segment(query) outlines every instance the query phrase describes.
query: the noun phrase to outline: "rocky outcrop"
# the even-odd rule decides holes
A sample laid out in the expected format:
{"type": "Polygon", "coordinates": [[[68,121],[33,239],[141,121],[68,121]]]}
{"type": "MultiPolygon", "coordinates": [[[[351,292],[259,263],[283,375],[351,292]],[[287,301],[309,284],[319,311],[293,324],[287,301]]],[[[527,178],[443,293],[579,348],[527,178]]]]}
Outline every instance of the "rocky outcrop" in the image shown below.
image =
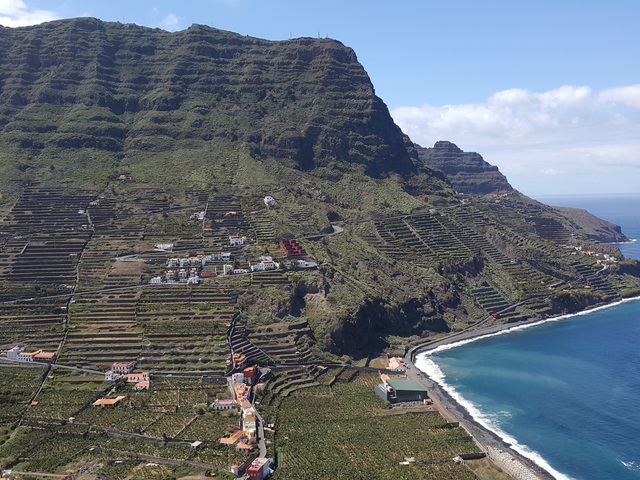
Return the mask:
{"type": "Polygon", "coordinates": [[[442,170],[457,192],[469,195],[486,195],[514,191],[505,176],[501,173],[497,167],[486,162],[480,154],[472,152],[464,152],[453,143],[446,141],[439,141],[431,148],[425,148],[415,144],[420,159],[427,165],[442,170]]]}
{"type": "Polygon", "coordinates": [[[610,243],[628,242],[629,240],[624,234],[619,226],[598,217],[583,209],[564,207],[552,207],[571,223],[572,226],[592,240],[599,242],[610,243]]]}

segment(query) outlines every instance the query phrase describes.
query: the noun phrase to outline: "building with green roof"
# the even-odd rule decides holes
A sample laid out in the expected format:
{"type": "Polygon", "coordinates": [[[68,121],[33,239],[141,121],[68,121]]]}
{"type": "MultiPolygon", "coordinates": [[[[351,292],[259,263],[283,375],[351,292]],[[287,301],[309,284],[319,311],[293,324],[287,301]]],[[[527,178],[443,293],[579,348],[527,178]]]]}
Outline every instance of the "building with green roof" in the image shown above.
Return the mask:
{"type": "Polygon", "coordinates": [[[389,378],[385,378],[384,382],[376,386],[375,390],[377,395],[382,399],[391,403],[407,402],[422,401],[428,398],[428,393],[425,387],[413,380],[389,378]]]}

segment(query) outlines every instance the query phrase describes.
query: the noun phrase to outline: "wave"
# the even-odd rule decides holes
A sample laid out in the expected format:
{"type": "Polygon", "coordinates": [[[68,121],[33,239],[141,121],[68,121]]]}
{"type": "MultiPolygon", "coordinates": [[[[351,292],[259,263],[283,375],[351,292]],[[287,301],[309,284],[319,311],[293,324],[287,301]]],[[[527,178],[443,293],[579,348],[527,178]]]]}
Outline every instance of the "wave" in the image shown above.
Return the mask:
{"type": "Polygon", "coordinates": [[[627,469],[635,471],[640,471],[640,462],[632,461],[626,461],[620,460],[620,461],[627,469]]]}
{"type": "Polygon", "coordinates": [[[637,239],[629,239],[629,241],[623,242],[611,242],[611,245],[625,245],[632,244],[637,242],[637,239]]]}
{"type": "MultiPolygon", "coordinates": [[[[541,455],[527,446],[519,443],[515,438],[505,432],[501,429],[499,420],[503,415],[490,415],[483,412],[472,402],[463,397],[455,388],[445,382],[445,375],[437,364],[431,359],[429,354],[422,354],[415,360],[415,366],[437,383],[461,406],[468,412],[475,421],[486,429],[492,432],[505,442],[509,444],[512,449],[531,460],[537,465],[544,469],[557,479],[572,480],[570,477],[556,470],[547,463],[541,455]]],[[[463,343],[469,343],[467,340],[463,343]]],[[[460,344],[464,342],[457,342],[460,344]]]]}
{"type": "MultiPolygon", "coordinates": [[[[553,475],[556,479],[571,479],[571,477],[559,472],[549,465],[541,455],[527,446],[519,443],[514,437],[503,431],[500,427],[500,421],[501,415],[490,415],[482,411],[477,405],[463,397],[455,388],[446,382],[446,376],[437,364],[430,358],[432,354],[458,347],[486,338],[502,335],[522,330],[546,323],[561,321],[571,318],[589,314],[625,303],[640,300],[640,297],[634,297],[572,314],[561,315],[525,325],[516,326],[492,333],[439,346],[431,350],[417,354],[415,361],[415,366],[435,382],[469,413],[474,420],[488,430],[494,433],[505,442],[509,443],[513,449],[553,475]]],[[[621,462],[628,468],[635,468],[640,466],[634,462],[621,462]]]]}

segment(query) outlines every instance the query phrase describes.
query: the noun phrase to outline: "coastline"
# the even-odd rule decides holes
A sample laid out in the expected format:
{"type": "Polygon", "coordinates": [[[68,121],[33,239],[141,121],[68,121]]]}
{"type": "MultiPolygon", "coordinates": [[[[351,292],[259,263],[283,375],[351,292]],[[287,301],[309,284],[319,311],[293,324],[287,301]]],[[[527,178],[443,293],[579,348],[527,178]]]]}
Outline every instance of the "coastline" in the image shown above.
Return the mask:
{"type": "Polygon", "coordinates": [[[429,390],[429,395],[445,418],[451,422],[458,422],[469,433],[491,461],[501,468],[515,479],[522,480],[569,478],[556,471],[534,452],[530,455],[517,449],[518,445],[511,443],[510,439],[486,426],[463,405],[452,396],[444,379],[424,372],[416,366],[416,360],[420,361],[419,357],[426,356],[437,350],[453,348],[485,338],[504,334],[551,322],[560,321],[582,315],[586,315],[598,310],[607,309],[623,303],[640,300],[640,297],[631,297],[570,314],[566,314],[544,319],[532,319],[516,324],[495,325],[475,330],[461,332],[410,349],[405,356],[407,367],[407,377],[422,383],[429,390]]]}

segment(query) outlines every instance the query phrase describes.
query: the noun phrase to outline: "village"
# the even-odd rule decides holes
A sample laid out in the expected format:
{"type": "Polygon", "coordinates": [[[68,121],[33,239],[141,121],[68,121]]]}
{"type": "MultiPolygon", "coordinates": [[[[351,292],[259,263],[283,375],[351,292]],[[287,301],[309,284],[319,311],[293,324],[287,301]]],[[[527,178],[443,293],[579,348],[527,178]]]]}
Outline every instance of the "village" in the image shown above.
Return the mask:
{"type": "MultiPolygon", "coordinates": [[[[271,367],[261,367],[256,364],[247,366],[247,357],[241,353],[234,353],[232,360],[232,372],[223,379],[226,386],[211,403],[204,406],[214,414],[230,414],[237,419],[233,429],[216,440],[221,447],[234,450],[243,461],[230,464],[224,469],[236,478],[251,480],[261,480],[269,478],[273,470],[273,458],[267,456],[272,441],[266,438],[265,434],[274,435],[278,426],[274,424],[265,424],[256,407],[256,397],[263,394],[265,388],[269,388],[275,377],[271,367]]],[[[153,391],[154,374],[147,371],[136,371],[136,361],[119,361],[111,364],[108,370],[103,373],[103,382],[108,385],[103,395],[88,403],[89,407],[104,412],[126,411],[132,408],[131,399],[140,391],[153,391]]],[[[425,388],[417,382],[406,377],[407,368],[402,357],[387,357],[384,368],[377,373],[382,383],[376,385],[374,391],[378,397],[389,404],[401,407],[423,405],[430,409],[432,404],[425,388]]],[[[55,369],[57,378],[62,367],[55,366],[56,352],[27,352],[29,346],[23,343],[9,347],[3,345],[0,360],[22,364],[45,364],[55,369]]],[[[163,433],[166,442],[185,443],[194,452],[208,444],[212,440],[170,438],[163,433]]],[[[69,425],[84,421],[82,414],[66,419],[69,425]]],[[[31,409],[43,408],[44,404],[38,401],[32,401],[31,409]]],[[[321,376],[328,369],[319,364],[316,369],[321,376]]],[[[214,476],[216,469],[207,469],[207,476],[214,476]]],[[[49,374],[53,379],[53,370],[49,374]]]]}
{"type": "MultiPolygon", "coordinates": [[[[450,417],[441,418],[418,374],[403,362],[406,346],[392,344],[378,357],[357,359],[320,353],[314,337],[313,310],[329,297],[317,281],[326,264],[325,246],[342,238],[343,227],[327,223],[319,230],[302,207],[290,214],[301,228],[277,233],[274,224],[281,208],[274,198],[255,198],[248,204],[236,197],[191,190],[173,201],[154,192],[143,205],[137,196],[100,198],[88,194],[71,198],[51,191],[28,190],[5,227],[18,230],[22,216],[39,218],[38,228],[62,230],[68,237],[56,241],[14,234],[6,262],[5,275],[12,282],[35,282],[34,286],[2,305],[5,330],[0,359],[6,371],[34,387],[23,395],[25,408],[20,417],[22,427],[54,432],[55,442],[83,442],[90,464],[107,449],[114,461],[100,464],[100,469],[118,468],[121,462],[167,465],[178,461],[197,471],[224,478],[265,478],[276,468],[297,479],[312,468],[307,460],[319,444],[318,452],[332,451],[341,430],[327,432],[315,416],[295,417],[306,401],[321,420],[339,415],[343,431],[390,422],[408,438],[415,437],[419,422],[392,423],[401,415],[417,415],[435,429],[430,436],[453,435],[456,441],[431,444],[444,457],[472,458],[480,453],[450,417]],[[278,312],[270,298],[290,300],[296,285],[303,285],[300,301],[312,316],[291,310],[278,312]],[[127,226],[114,230],[112,221],[116,217],[127,226]],[[332,402],[341,399],[345,402],[339,414],[332,402]]],[[[460,242],[456,255],[468,255],[476,243],[540,291],[539,312],[548,307],[541,298],[552,288],[611,291],[600,271],[617,261],[614,256],[591,251],[588,247],[557,247],[558,254],[576,258],[581,280],[574,285],[560,285],[541,274],[531,279],[529,270],[519,269],[470,229],[483,218],[469,218],[454,210],[383,219],[369,225],[377,235],[368,242],[383,242],[388,255],[420,255],[429,266],[450,255],[450,244],[460,242]]],[[[524,314],[510,306],[509,298],[494,285],[478,284],[470,291],[487,318],[516,323],[524,314]]],[[[398,467],[410,469],[422,457],[418,445],[397,462],[398,467]]],[[[359,442],[369,442],[382,432],[358,434],[359,442]]]]}

